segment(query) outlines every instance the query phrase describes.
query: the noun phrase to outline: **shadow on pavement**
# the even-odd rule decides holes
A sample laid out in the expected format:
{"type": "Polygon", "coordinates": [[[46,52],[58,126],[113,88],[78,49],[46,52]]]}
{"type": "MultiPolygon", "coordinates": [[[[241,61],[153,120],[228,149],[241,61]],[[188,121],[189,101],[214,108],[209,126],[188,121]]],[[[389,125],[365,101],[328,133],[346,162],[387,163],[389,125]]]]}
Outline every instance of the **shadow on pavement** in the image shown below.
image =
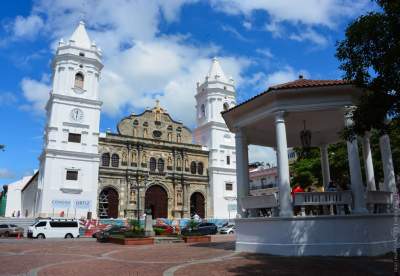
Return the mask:
{"type": "Polygon", "coordinates": [[[337,276],[352,275],[393,275],[393,266],[391,256],[375,257],[376,258],[368,257],[284,257],[256,254],[245,254],[241,254],[243,259],[226,270],[236,276],[259,275],[300,275],[304,276],[313,275],[333,275],[337,276]]]}

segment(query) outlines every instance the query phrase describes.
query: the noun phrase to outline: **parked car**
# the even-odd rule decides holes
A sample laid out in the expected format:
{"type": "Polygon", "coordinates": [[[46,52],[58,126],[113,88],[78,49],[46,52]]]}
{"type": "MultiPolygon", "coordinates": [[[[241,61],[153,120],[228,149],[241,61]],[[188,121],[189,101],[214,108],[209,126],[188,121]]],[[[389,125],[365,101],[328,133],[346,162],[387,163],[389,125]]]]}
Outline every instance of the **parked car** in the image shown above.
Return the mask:
{"type": "Polygon", "coordinates": [[[100,231],[96,233],[96,237],[97,241],[102,242],[106,242],[110,236],[110,235],[115,234],[122,234],[130,229],[127,228],[129,227],[117,225],[111,225],[110,227],[100,231]]]}
{"type": "Polygon", "coordinates": [[[218,233],[217,226],[213,223],[204,222],[199,224],[190,231],[191,230],[187,227],[183,228],[181,232],[183,235],[193,232],[197,233],[201,235],[213,235],[218,233]]]}
{"type": "Polygon", "coordinates": [[[8,237],[11,236],[17,236],[18,234],[21,236],[23,236],[24,230],[23,228],[18,226],[14,224],[0,224],[0,236],[8,237]]]}
{"type": "Polygon", "coordinates": [[[235,224],[229,224],[221,228],[219,232],[221,233],[219,234],[234,234],[235,232],[235,224]]]}
{"type": "Polygon", "coordinates": [[[165,230],[161,233],[163,234],[165,234],[169,235],[174,234],[174,229],[173,227],[169,225],[164,225],[165,224],[161,225],[155,225],[154,224],[153,229],[157,228],[165,230]]]}
{"type": "Polygon", "coordinates": [[[76,220],[70,219],[41,219],[28,228],[28,237],[31,238],[45,239],[46,238],[79,238],[79,224],[76,220]]]}

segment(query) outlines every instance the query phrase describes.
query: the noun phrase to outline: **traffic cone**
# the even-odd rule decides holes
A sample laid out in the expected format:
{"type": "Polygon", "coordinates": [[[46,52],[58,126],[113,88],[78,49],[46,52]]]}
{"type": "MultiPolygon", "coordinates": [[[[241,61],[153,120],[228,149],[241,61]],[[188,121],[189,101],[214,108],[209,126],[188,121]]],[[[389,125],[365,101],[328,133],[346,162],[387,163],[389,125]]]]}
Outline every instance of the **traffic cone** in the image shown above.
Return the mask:
{"type": "Polygon", "coordinates": [[[20,232],[18,232],[17,236],[17,240],[18,239],[22,238],[20,236],[20,232]]]}

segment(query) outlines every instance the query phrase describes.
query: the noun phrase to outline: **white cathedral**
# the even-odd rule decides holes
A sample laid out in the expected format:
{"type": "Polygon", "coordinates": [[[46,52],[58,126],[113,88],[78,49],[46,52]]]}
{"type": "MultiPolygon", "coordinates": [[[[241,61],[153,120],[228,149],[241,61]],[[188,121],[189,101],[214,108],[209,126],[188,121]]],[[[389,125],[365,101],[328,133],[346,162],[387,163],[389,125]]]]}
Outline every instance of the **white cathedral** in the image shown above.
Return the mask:
{"type": "MultiPolygon", "coordinates": [[[[56,209],[68,210],[65,216],[79,218],[83,217],[96,218],[97,214],[99,159],[98,143],[99,137],[100,112],[102,103],[99,99],[99,81],[103,65],[101,61],[102,52],[90,39],[85,29],[85,24],[81,21],[68,42],[60,41],[52,64],[53,82],[49,100],[46,106],[47,120],[45,129],[43,150],[40,159],[39,171],[22,190],[22,214],[27,217],[53,216],[56,209]]],[[[198,83],[196,97],[197,127],[194,131],[195,143],[203,145],[209,152],[209,200],[215,218],[234,218],[236,214],[236,175],[235,136],[228,129],[220,113],[236,105],[234,83],[232,78],[228,79],[223,72],[218,60],[214,58],[210,69],[203,83],[198,83]]]]}

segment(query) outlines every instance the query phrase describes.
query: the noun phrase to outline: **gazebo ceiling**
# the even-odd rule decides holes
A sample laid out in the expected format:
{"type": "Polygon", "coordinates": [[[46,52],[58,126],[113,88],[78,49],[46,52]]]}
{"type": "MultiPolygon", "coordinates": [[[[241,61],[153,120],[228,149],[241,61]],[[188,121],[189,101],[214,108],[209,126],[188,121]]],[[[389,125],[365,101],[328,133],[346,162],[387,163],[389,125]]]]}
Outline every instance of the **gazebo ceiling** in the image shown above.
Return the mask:
{"type": "MultiPolygon", "coordinates": [[[[288,147],[298,147],[302,145],[301,143],[300,134],[304,128],[311,131],[311,146],[319,146],[323,144],[330,144],[338,142],[340,138],[339,132],[344,128],[344,115],[342,107],[337,109],[312,111],[287,112],[285,117],[287,142],[288,147]]],[[[248,139],[248,143],[258,145],[270,147],[276,147],[276,143],[275,120],[274,116],[268,116],[252,123],[244,127],[245,132],[248,139]]]]}
{"type": "Polygon", "coordinates": [[[356,105],[362,91],[353,85],[341,80],[325,80],[321,81],[300,79],[300,80],[272,87],[265,92],[221,114],[232,132],[238,132],[240,129],[245,131],[248,143],[272,147],[276,147],[275,118],[275,114],[281,111],[285,111],[285,120],[287,139],[287,143],[289,147],[301,146],[300,132],[304,129],[304,121],[306,129],[311,131],[311,146],[319,146],[323,144],[335,143],[341,140],[339,133],[344,127],[344,111],[346,106],[356,105]]]}

